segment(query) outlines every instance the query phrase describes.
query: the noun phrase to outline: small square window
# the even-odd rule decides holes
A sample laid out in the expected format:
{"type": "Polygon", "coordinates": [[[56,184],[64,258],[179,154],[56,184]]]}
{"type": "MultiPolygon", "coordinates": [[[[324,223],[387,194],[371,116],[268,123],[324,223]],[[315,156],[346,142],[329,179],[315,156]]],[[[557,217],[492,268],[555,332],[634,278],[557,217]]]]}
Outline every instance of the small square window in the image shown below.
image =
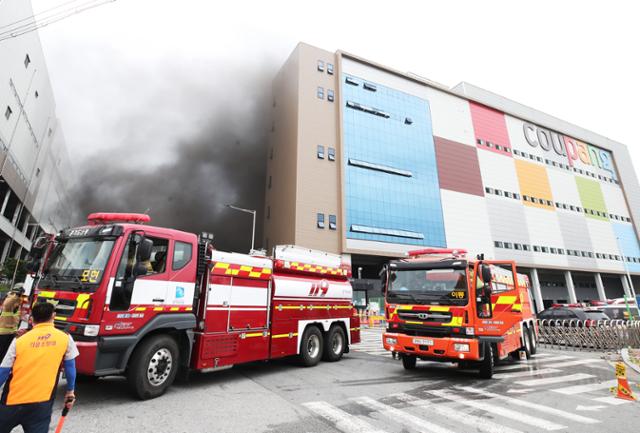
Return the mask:
{"type": "Polygon", "coordinates": [[[494,193],[494,189],[490,187],[485,187],[485,192],[489,194],[493,194],[494,193]]]}
{"type": "Polygon", "coordinates": [[[511,153],[511,148],[509,147],[504,147],[504,151],[508,153],[511,153]]]}
{"type": "Polygon", "coordinates": [[[476,139],[477,143],[477,144],[482,145],[484,144],[484,141],[482,139],[478,138],[476,139]]]}
{"type": "Polygon", "coordinates": [[[485,143],[486,146],[491,148],[492,146],[493,148],[493,144],[491,142],[487,141],[485,143]]]}
{"type": "Polygon", "coordinates": [[[495,192],[495,194],[499,196],[503,196],[503,191],[498,189],[496,189],[495,192]]]}
{"type": "Polygon", "coordinates": [[[28,67],[31,62],[30,56],[27,53],[24,60],[24,64],[25,68],[29,68],[28,67]]]}
{"type": "Polygon", "coordinates": [[[522,250],[522,244],[516,243],[514,243],[514,248],[517,250],[522,250]]]}
{"type": "Polygon", "coordinates": [[[12,113],[12,110],[10,106],[7,106],[6,110],[5,111],[5,118],[8,120],[10,117],[12,113]]]}
{"type": "Polygon", "coordinates": [[[569,206],[571,211],[575,211],[575,209],[576,211],[575,206],[571,205],[569,206]]]}
{"type": "Polygon", "coordinates": [[[556,254],[558,253],[557,248],[551,247],[550,246],[550,250],[549,248],[551,254],[556,254]]]}
{"type": "Polygon", "coordinates": [[[501,146],[497,144],[495,146],[496,150],[502,150],[502,146],[501,146]]]}
{"type": "Polygon", "coordinates": [[[520,200],[519,199],[521,198],[520,194],[516,193],[514,193],[514,199],[520,200]]]}
{"type": "Polygon", "coordinates": [[[324,99],[324,88],[322,87],[317,87],[317,98],[322,99],[324,99]]]}
{"type": "Polygon", "coordinates": [[[327,89],[327,99],[329,102],[333,102],[334,100],[334,91],[331,89],[327,89]]]}
{"type": "Polygon", "coordinates": [[[548,247],[542,246],[541,248],[541,252],[546,253],[548,253],[549,252],[548,247]]]}
{"type": "Polygon", "coordinates": [[[565,250],[561,248],[558,249],[558,254],[564,255],[565,254],[565,250]]]}
{"type": "Polygon", "coordinates": [[[593,252],[588,252],[588,257],[590,258],[594,258],[594,256],[593,252]]]}
{"type": "Polygon", "coordinates": [[[317,70],[321,72],[325,71],[324,70],[324,61],[320,60],[318,60],[317,65],[317,70]]]}
{"type": "Polygon", "coordinates": [[[585,251],[581,251],[581,256],[584,257],[588,257],[588,253],[585,251]]]}
{"type": "Polygon", "coordinates": [[[529,154],[528,157],[529,155],[529,159],[534,160],[535,160],[535,155],[529,154]]]}
{"type": "Polygon", "coordinates": [[[408,117],[406,117],[404,123],[408,125],[409,125],[413,124],[413,122],[412,118],[408,117]]]}
{"type": "Polygon", "coordinates": [[[510,249],[514,248],[513,247],[512,243],[508,242],[504,242],[504,248],[510,249]]]}
{"type": "Polygon", "coordinates": [[[530,197],[527,195],[523,195],[523,200],[528,202],[529,200],[530,202],[530,197]]]}
{"type": "Polygon", "coordinates": [[[494,246],[498,248],[503,248],[503,242],[498,241],[494,241],[494,246]]]}
{"type": "Polygon", "coordinates": [[[334,74],[334,65],[331,63],[327,63],[327,74],[332,75],[334,74]]]}
{"type": "Polygon", "coordinates": [[[520,155],[520,151],[516,149],[514,150],[513,151],[514,154],[519,156],[520,155]]]}
{"type": "Polygon", "coordinates": [[[545,158],[545,164],[549,165],[551,162],[550,160],[545,158]]]}
{"type": "Polygon", "coordinates": [[[325,227],[325,217],[323,213],[317,213],[317,228],[324,229],[325,227]]]}
{"type": "Polygon", "coordinates": [[[526,244],[523,244],[522,246],[524,251],[530,251],[531,249],[530,245],[526,244]]]}
{"type": "Polygon", "coordinates": [[[336,230],[337,226],[337,222],[336,215],[329,215],[329,226],[330,230],[336,230]]]}
{"type": "Polygon", "coordinates": [[[325,154],[324,151],[324,146],[322,145],[318,145],[317,148],[317,158],[320,159],[324,159],[325,154]]]}
{"type": "Polygon", "coordinates": [[[538,202],[538,198],[532,197],[531,198],[531,202],[537,204],[538,202]]]}
{"type": "Polygon", "coordinates": [[[555,202],[555,205],[557,208],[561,208],[561,204],[559,202],[555,202]]]}
{"type": "Polygon", "coordinates": [[[328,148],[328,160],[331,161],[335,161],[335,148],[329,147],[328,148]]]}
{"type": "Polygon", "coordinates": [[[505,191],[504,194],[504,196],[508,198],[512,198],[512,193],[507,191],[505,191]]]}
{"type": "Polygon", "coordinates": [[[538,252],[540,252],[540,247],[536,245],[533,246],[533,251],[538,252]]]}

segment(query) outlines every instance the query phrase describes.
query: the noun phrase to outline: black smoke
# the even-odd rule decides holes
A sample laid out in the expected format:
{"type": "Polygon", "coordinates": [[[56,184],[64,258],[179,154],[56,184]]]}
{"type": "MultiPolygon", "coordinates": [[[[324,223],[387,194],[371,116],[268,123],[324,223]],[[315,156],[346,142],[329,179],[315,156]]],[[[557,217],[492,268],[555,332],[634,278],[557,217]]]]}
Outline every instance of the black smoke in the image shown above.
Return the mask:
{"type": "MultiPolygon", "coordinates": [[[[271,82],[275,69],[263,65],[256,74],[238,70],[211,77],[213,91],[200,81],[196,84],[188,82],[188,76],[176,80],[193,99],[182,95],[175,109],[175,116],[185,116],[184,122],[190,125],[190,132],[165,149],[158,149],[135,130],[152,130],[156,121],[153,116],[154,103],[170,104],[175,101],[152,98],[135,106],[144,107],[148,101],[149,114],[135,116],[136,120],[121,119],[119,126],[125,129],[123,142],[115,144],[108,152],[102,151],[89,157],[81,165],[78,184],[72,194],[76,205],[76,224],[83,224],[88,213],[95,212],[148,212],[152,219],[152,225],[174,228],[195,233],[206,231],[214,233],[216,248],[224,250],[246,252],[250,248],[252,215],[226,208],[225,203],[258,211],[257,220],[256,247],[261,246],[267,148],[271,82]],[[195,103],[195,109],[208,111],[207,121],[189,121],[188,114],[194,107],[181,111],[181,105],[195,103]],[[157,163],[157,154],[163,152],[167,154],[157,163]]],[[[164,92],[161,87],[155,92],[164,92]]]]}

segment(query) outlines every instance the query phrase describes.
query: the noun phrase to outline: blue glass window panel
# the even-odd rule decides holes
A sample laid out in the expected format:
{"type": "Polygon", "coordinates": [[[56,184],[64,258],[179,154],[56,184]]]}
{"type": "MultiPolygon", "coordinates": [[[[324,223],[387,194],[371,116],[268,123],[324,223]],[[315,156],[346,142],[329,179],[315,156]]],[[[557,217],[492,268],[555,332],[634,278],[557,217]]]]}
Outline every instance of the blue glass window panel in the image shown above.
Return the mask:
{"type": "MultiPolygon", "coordinates": [[[[640,257],[640,247],[638,239],[632,226],[628,224],[612,223],[615,235],[618,239],[619,248],[621,248],[621,254],[625,257],[640,257]]],[[[626,264],[630,272],[640,272],[640,263],[627,262],[626,264]]]]}
{"type": "Polygon", "coordinates": [[[343,108],[343,132],[345,175],[345,193],[347,238],[415,245],[442,246],[446,244],[429,103],[425,100],[375,83],[375,92],[351,84],[365,81],[360,78],[344,75],[342,81],[343,101],[351,103],[343,108]],[[393,168],[411,173],[409,177],[349,164],[350,159],[393,168]],[[351,226],[361,226],[383,229],[373,233],[350,231],[351,226]],[[409,232],[421,234],[424,239],[393,236],[394,230],[398,233],[409,232]],[[405,123],[406,118],[413,120],[410,125],[405,123]]]}

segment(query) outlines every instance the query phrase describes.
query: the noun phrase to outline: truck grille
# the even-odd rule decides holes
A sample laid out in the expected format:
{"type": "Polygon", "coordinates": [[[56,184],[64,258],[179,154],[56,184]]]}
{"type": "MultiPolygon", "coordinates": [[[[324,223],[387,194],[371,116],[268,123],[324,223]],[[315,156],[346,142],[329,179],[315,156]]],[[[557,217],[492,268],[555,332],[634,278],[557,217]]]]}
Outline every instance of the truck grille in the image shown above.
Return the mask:
{"type": "Polygon", "coordinates": [[[411,311],[399,311],[398,316],[401,320],[418,321],[424,321],[442,323],[450,323],[452,316],[451,312],[447,312],[411,311]]]}

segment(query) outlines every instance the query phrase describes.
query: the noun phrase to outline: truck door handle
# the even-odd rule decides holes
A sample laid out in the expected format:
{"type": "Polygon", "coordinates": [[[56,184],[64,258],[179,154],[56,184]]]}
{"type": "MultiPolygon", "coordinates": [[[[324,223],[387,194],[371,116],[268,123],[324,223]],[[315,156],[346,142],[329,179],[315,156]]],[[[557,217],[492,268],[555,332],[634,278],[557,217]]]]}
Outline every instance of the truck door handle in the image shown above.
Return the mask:
{"type": "Polygon", "coordinates": [[[151,301],[154,302],[163,302],[166,300],[158,298],[155,298],[151,301]]]}

